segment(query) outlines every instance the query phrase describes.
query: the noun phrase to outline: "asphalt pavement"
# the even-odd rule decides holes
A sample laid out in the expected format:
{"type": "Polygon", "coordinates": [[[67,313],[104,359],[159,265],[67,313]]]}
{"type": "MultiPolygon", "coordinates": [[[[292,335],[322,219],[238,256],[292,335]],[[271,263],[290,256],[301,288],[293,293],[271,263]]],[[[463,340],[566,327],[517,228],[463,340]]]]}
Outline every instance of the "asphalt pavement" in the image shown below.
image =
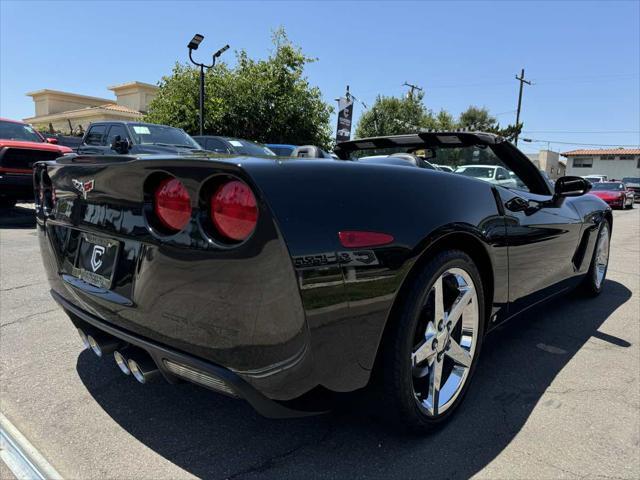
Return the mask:
{"type": "MultiPolygon", "coordinates": [[[[529,312],[487,338],[471,391],[452,421],[440,431],[423,437],[401,435],[378,420],[377,412],[361,408],[357,399],[335,413],[303,419],[271,420],[260,417],[246,404],[188,384],[172,386],[164,383],[141,385],[120,373],[112,359],[99,360],[83,347],[71,323],[50,297],[28,205],[0,222],[0,410],[65,478],[213,479],[288,478],[475,478],[500,479],[560,478],[640,478],[640,207],[632,211],[615,211],[609,275],[602,295],[592,300],[573,293],[529,312]]],[[[0,477],[9,473],[0,466],[0,477]]]]}

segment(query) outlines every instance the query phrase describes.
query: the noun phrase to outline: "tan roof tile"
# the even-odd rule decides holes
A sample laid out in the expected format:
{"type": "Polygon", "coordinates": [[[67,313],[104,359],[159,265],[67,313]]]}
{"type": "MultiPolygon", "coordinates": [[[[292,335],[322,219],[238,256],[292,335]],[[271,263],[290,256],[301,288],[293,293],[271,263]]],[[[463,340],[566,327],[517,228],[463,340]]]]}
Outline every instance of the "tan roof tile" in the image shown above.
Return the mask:
{"type": "Polygon", "coordinates": [[[567,157],[571,156],[590,155],[640,155],[640,149],[635,149],[618,148],[614,149],[579,149],[561,153],[561,155],[567,157]]]}

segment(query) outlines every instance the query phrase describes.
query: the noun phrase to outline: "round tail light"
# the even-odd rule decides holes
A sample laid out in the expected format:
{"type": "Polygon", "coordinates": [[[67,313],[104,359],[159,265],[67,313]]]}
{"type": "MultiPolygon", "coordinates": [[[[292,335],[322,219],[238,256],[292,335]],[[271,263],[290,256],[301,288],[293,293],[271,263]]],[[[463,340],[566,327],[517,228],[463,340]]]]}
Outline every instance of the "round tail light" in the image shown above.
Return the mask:
{"type": "Polygon", "coordinates": [[[249,186],[238,180],[232,180],[218,187],[211,199],[211,219],[218,232],[228,239],[235,241],[243,241],[251,235],[257,223],[258,214],[258,210],[255,197],[249,186]]]}
{"type": "Polygon", "coordinates": [[[182,182],[175,178],[166,178],[160,182],[155,192],[154,201],[154,210],[157,217],[163,226],[172,231],[179,231],[183,229],[189,221],[191,214],[191,201],[188,193],[182,182]]]}

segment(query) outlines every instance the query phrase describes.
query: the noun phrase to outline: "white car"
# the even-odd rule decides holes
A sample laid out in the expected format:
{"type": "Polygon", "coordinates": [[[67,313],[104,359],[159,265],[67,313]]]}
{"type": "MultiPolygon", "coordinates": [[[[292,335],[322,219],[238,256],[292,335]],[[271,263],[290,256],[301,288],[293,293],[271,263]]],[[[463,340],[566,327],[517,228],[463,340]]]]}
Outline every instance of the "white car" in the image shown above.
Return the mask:
{"type": "Polygon", "coordinates": [[[503,167],[494,165],[464,165],[457,168],[454,173],[472,177],[508,188],[517,188],[517,181],[509,175],[509,171],[503,167]]]}
{"type": "Polygon", "coordinates": [[[434,166],[435,166],[442,171],[453,173],[454,171],[454,170],[451,166],[445,165],[440,165],[434,164],[434,166]]]}
{"type": "Polygon", "coordinates": [[[609,180],[608,179],[607,175],[589,175],[582,177],[587,180],[591,183],[607,182],[609,180]]]}

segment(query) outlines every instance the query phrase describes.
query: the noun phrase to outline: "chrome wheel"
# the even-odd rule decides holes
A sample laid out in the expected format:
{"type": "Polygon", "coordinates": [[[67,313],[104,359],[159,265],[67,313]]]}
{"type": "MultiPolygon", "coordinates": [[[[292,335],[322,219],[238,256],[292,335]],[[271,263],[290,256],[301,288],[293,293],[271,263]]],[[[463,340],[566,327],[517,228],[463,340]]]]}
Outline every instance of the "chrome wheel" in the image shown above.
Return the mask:
{"type": "Polygon", "coordinates": [[[610,237],[608,225],[605,221],[599,233],[596,246],[594,272],[594,282],[596,289],[600,288],[605,277],[608,265],[610,237]]]}
{"type": "Polygon", "coordinates": [[[438,277],[431,288],[424,304],[414,339],[414,347],[411,354],[414,396],[419,406],[428,416],[435,417],[445,412],[455,402],[468,378],[478,340],[479,324],[479,305],[475,286],[470,276],[465,270],[458,268],[450,268],[438,277]]]}

